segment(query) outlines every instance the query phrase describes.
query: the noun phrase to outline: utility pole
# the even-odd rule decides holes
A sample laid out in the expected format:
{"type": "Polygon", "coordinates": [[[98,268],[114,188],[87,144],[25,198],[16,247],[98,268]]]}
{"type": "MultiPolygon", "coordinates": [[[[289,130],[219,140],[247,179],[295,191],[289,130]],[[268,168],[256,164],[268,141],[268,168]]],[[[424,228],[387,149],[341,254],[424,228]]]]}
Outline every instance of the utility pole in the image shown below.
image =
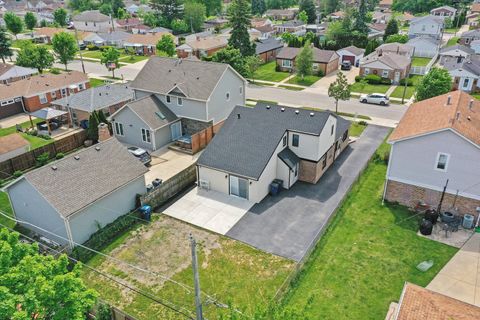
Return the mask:
{"type": "Polygon", "coordinates": [[[190,236],[191,249],[192,259],[192,264],[194,279],[195,298],[196,312],[196,320],[203,320],[201,297],[200,285],[198,267],[198,263],[196,249],[196,242],[191,233],[190,236]]]}
{"type": "Polygon", "coordinates": [[[85,70],[84,64],[83,57],[80,47],[78,39],[77,31],[76,27],[74,30],[75,34],[75,38],[77,43],[77,47],[79,51],[80,58],[83,72],[84,74],[86,73],[85,70]]]}

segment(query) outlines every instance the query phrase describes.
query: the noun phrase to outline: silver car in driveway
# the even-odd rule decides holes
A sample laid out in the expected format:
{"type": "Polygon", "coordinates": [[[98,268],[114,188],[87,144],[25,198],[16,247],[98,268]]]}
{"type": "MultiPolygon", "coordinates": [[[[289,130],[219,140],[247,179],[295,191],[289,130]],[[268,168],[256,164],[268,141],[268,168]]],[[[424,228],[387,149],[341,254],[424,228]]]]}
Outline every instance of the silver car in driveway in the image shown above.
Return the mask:
{"type": "Polygon", "coordinates": [[[358,100],[362,103],[367,103],[376,104],[384,106],[389,104],[389,97],[384,94],[377,93],[373,93],[371,94],[362,94],[358,100]]]}

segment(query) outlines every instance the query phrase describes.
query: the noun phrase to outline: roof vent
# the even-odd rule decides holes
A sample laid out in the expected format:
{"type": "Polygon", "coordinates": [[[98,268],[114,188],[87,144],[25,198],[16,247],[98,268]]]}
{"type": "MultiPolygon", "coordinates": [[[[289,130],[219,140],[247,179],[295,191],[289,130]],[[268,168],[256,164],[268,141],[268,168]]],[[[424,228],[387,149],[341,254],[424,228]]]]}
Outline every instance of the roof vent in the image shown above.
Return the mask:
{"type": "Polygon", "coordinates": [[[315,115],[312,111],[310,114],[310,117],[313,117],[315,115]]]}
{"type": "Polygon", "coordinates": [[[471,121],[471,117],[469,116],[467,116],[467,120],[471,121]]]}
{"type": "Polygon", "coordinates": [[[266,108],[267,110],[271,109],[270,105],[267,105],[266,108]]]}
{"type": "Polygon", "coordinates": [[[447,100],[447,104],[445,105],[450,105],[451,103],[451,97],[452,99],[451,95],[448,95],[447,100]]]}
{"type": "Polygon", "coordinates": [[[469,102],[469,110],[472,110],[474,101],[472,98],[469,102]]]}
{"type": "Polygon", "coordinates": [[[81,158],[77,155],[75,155],[74,158],[75,160],[79,160],[81,158]]]}
{"type": "Polygon", "coordinates": [[[240,119],[241,117],[240,113],[237,113],[237,119],[240,119]]]}
{"type": "Polygon", "coordinates": [[[57,166],[53,166],[55,165],[51,166],[51,169],[55,171],[57,170],[57,166]]]}
{"type": "Polygon", "coordinates": [[[284,112],[285,110],[285,108],[281,108],[281,112],[284,112]]]}
{"type": "Polygon", "coordinates": [[[294,112],[298,115],[299,114],[299,110],[297,110],[294,112]]]}
{"type": "Polygon", "coordinates": [[[96,151],[100,151],[100,147],[98,146],[96,146],[95,149],[96,151]]]}

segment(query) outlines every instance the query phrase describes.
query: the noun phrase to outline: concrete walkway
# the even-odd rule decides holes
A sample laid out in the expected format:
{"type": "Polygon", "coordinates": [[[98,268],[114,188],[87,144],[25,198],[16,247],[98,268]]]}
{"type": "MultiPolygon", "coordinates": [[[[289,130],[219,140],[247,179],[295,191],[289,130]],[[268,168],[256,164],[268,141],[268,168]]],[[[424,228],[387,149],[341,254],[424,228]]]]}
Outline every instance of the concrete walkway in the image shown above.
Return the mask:
{"type": "Polygon", "coordinates": [[[480,233],[474,233],[472,236],[450,261],[444,267],[430,283],[426,288],[445,295],[480,307],[480,233]]]}

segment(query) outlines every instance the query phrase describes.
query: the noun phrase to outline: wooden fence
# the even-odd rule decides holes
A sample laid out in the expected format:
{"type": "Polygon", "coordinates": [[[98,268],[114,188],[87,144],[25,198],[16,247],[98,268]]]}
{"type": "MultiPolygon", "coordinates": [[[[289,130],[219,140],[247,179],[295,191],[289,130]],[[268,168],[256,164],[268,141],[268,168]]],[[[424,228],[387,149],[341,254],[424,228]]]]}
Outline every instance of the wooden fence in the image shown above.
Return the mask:
{"type": "Polygon", "coordinates": [[[194,134],[191,137],[192,154],[194,154],[206,147],[206,145],[210,142],[213,137],[213,126],[211,126],[194,134]]]}
{"type": "Polygon", "coordinates": [[[50,144],[37,148],[5,161],[0,162],[0,179],[6,179],[12,176],[15,171],[24,171],[35,167],[36,163],[36,158],[45,152],[49,152],[49,158],[54,159],[57,153],[66,153],[76,149],[82,146],[87,137],[86,130],[82,130],[73,134],[57,140],[50,144]]]}

